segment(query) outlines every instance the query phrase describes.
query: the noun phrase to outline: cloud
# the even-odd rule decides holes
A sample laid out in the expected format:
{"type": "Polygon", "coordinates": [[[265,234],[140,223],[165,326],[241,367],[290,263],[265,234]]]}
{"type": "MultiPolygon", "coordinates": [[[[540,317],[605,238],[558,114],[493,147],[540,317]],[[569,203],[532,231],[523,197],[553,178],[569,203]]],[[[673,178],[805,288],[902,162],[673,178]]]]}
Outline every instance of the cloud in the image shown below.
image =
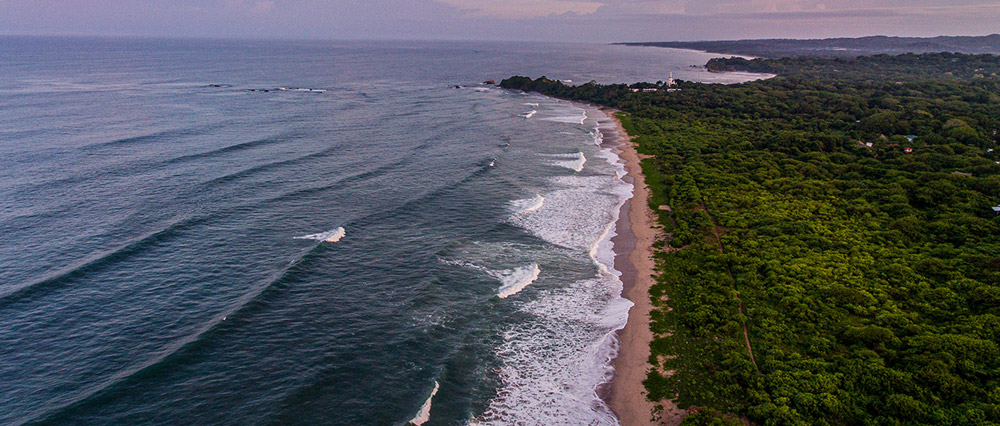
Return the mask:
{"type": "Polygon", "coordinates": [[[681,14],[685,13],[687,0],[619,0],[617,1],[607,1],[605,5],[601,10],[602,13],[617,14],[632,14],[636,15],[665,14],[681,14]]]}
{"type": "Polygon", "coordinates": [[[424,39],[584,41],[600,42],[751,38],[813,38],[870,35],[874,34],[924,36],[947,34],[986,34],[996,32],[1000,14],[1000,0],[378,0],[0,0],[0,34],[58,34],[281,38],[356,39],[424,39]]]}
{"type": "Polygon", "coordinates": [[[480,17],[492,17],[510,19],[532,18],[552,15],[571,14],[592,14],[606,3],[588,0],[435,0],[464,11],[469,15],[480,17]]]}

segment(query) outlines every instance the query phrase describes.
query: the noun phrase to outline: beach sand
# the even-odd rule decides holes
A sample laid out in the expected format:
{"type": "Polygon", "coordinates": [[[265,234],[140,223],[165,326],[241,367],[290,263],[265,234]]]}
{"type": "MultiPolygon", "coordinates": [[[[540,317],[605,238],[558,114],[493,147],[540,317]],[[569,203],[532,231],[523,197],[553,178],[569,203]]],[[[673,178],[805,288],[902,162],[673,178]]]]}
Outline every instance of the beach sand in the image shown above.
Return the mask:
{"type": "Polygon", "coordinates": [[[625,163],[627,178],[635,186],[633,197],[624,204],[616,228],[618,234],[613,240],[616,253],[615,268],[622,272],[623,296],[634,303],[628,314],[627,325],[619,332],[620,350],[614,364],[616,370],[615,377],[606,390],[606,401],[619,418],[622,426],[647,425],[677,425],[683,418],[683,411],[670,401],[662,401],[663,411],[654,419],[651,413],[656,403],[648,400],[642,383],[649,369],[650,343],[653,337],[650,327],[650,314],[652,307],[648,291],[654,283],[655,263],[652,244],[662,235],[662,230],[648,204],[649,193],[639,162],[641,158],[615,115],[617,111],[606,109],[605,113],[615,121],[622,144],[620,157],[625,163]]]}

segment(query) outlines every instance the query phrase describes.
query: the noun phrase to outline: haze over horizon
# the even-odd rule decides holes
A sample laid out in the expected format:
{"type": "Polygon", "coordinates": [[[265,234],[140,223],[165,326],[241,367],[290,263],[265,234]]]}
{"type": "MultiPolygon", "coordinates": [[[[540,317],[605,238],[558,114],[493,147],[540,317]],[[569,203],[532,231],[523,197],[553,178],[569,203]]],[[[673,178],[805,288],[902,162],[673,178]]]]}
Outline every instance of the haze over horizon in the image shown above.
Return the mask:
{"type": "Polygon", "coordinates": [[[661,0],[386,0],[374,3],[357,0],[136,0],[125,2],[106,0],[0,0],[0,35],[60,35],[324,39],[492,40],[594,42],[718,40],[752,38],[818,38],[880,35],[901,36],[984,35],[997,32],[996,22],[1000,16],[1000,1],[964,0],[871,0],[661,0]]]}

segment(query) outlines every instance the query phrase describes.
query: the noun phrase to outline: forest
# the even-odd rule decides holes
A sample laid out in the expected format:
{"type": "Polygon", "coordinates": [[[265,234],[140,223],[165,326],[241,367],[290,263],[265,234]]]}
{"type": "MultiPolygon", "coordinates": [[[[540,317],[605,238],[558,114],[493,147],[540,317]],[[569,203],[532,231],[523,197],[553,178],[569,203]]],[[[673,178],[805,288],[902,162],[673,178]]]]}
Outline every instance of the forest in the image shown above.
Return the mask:
{"type": "Polygon", "coordinates": [[[504,87],[614,107],[641,152],[654,157],[642,161],[653,208],[670,237],[657,247],[658,277],[650,296],[654,304],[651,367],[645,385],[652,401],[674,400],[690,413],[683,425],[761,424],[770,425],[1000,425],[1000,220],[993,208],[1000,205],[1000,156],[996,150],[1000,125],[1000,57],[934,54],[868,57],[838,62],[836,78],[825,78],[826,58],[781,59],[776,78],[732,85],[679,82],[673,91],[633,92],[633,88],[663,86],[658,84],[568,86],[547,78],[512,77],[500,83],[504,87]],[[891,78],[873,78],[888,69],[891,78]]]}
{"type": "Polygon", "coordinates": [[[797,56],[824,56],[851,57],[887,54],[950,52],[974,54],[1000,54],[1000,33],[984,36],[893,37],[887,36],[872,36],[853,38],[801,39],[765,39],[718,41],[660,42],[619,43],[624,45],[661,47],[700,50],[723,54],[735,54],[774,58],[797,56]]]}
{"type": "Polygon", "coordinates": [[[887,55],[864,56],[851,58],[833,57],[810,57],[771,59],[758,58],[750,60],[738,57],[720,58],[713,58],[705,65],[708,70],[714,72],[739,71],[776,74],[788,77],[803,77],[813,79],[860,81],[964,80],[990,77],[995,78],[1000,70],[1000,66],[993,55],[971,55],[951,53],[932,53],[920,55],[909,53],[895,56],[887,55]]]}

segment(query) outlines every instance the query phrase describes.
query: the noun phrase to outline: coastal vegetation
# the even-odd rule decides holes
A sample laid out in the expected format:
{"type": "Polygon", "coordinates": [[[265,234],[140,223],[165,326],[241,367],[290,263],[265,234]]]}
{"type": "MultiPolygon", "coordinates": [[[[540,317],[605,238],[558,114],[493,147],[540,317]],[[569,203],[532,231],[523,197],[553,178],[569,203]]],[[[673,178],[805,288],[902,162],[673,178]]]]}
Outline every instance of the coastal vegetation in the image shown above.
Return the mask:
{"type": "Polygon", "coordinates": [[[679,82],[674,91],[632,92],[638,86],[585,84],[573,87],[545,78],[512,77],[501,86],[615,107],[641,153],[653,155],[642,163],[651,192],[650,204],[671,237],[657,251],[659,274],[650,295],[654,305],[651,368],[645,384],[651,400],[672,399],[691,412],[684,424],[739,424],[743,419],[762,425],[1000,425],[1000,219],[992,207],[1000,205],[1000,135],[1000,57],[951,54],[926,54],[845,59],[815,58],[713,61],[724,68],[772,72],[777,78],[733,85],[679,82]]]}
{"type": "Polygon", "coordinates": [[[663,47],[698,50],[724,54],[736,54],[774,58],[793,56],[823,56],[854,57],[864,55],[917,53],[952,52],[975,54],[1000,54],[1000,33],[983,36],[894,37],[884,36],[873,36],[854,38],[837,38],[802,40],[798,39],[768,39],[717,41],[621,43],[626,45],[663,47]]]}
{"type": "Polygon", "coordinates": [[[775,74],[790,78],[795,77],[843,82],[873,82],[896,81],[931,80],[938,81],[979,79],[988,77],[995,78],[1000,71],[1000,67],[994,55],[970,55],[951,53],[933,53],[919,55],[910,53],[896,56],[885,55],[865,56],[849,58],[831,57],[808,57],[773,59],[758,58],[748,59],[738,57],[712,58],[706,65],[707,70],[715,72],[726,71],[738,71],[775,74]]]}

